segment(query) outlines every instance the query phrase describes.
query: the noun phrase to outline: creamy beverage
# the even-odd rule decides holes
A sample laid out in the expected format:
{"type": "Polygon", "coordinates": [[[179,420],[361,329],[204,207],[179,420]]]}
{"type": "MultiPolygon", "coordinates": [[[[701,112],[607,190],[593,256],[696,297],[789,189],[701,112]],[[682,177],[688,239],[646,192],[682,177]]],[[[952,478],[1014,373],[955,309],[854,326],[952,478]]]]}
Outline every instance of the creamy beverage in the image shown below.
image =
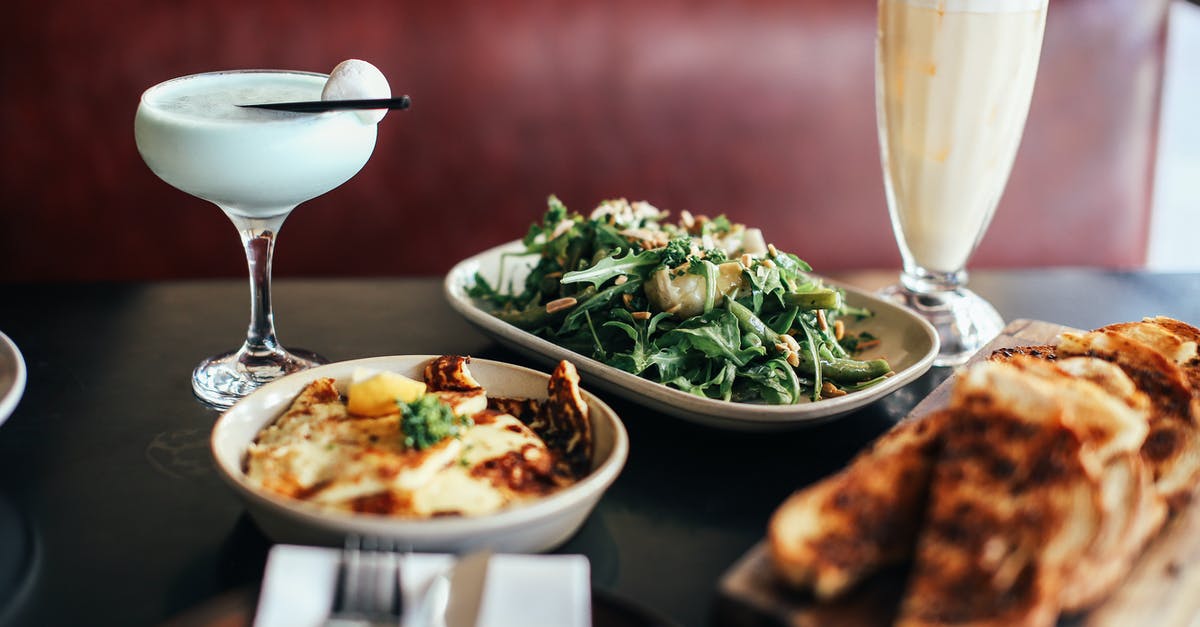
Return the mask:
{"type": "Polygon", "coordinates": [[[271,299],[271,266],[276,236],[286,218],[298,204],[325,193],[347,181],[364,166],[374,149],[378,123],[386,111],[377,110],[298,113],[241,107],[247,105],[390,97],[390,87],[380,71],[365,61],[350,59],[339,64],[330,75],[282,70],[219,71],[182,77],[160,83],[143,92],[134,120],[135,140],[140,154],[153,172],[170,185],[219,206],[237,228],[245,250],[250,278],[250,323],[241,348],[205,359],[191,373],[194,396],[213,407],[225,408],[269,381],[326,361],[310,351],[283,348],[276,337],[271,299]]]}
{"type": "Polygon", "coordinates": [[[280,71],[237,71],[202,74],[169,80],[145,91],[135,118],[135,138],[140,153],[153,172],[172,186],[219,205],[228,213],[257,219],[285,214],[298,204],[327,192],[348,180],[364,166],[374,149],[377,125],[350,111],[306,114],[236,107],[240,104],[321,100],[327,76],[320,74],[280,71]]]}
{"type": "Polygon", "coordinates": [[[877,57],[877,109],[882,159],[891,217],[908,274],[948,274],[960,272],[986,229],[1005,186],[1022,135],[1038,65],[1048,0],[880,0],[877,57]]]}

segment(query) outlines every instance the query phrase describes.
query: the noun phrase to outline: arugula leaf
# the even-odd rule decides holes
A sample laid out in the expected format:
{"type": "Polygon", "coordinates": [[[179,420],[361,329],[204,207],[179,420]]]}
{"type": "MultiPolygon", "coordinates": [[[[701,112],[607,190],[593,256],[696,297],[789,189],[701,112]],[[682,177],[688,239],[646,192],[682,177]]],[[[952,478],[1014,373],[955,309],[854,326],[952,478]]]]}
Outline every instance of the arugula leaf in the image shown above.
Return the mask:
{"type": "Polygon", "coordinates": [[[711,311],[689,319],[678,327],[664,334],[659,341],[660,346],[667,347],[684,343],[711,358],[721,358],[729,360],[742,367],[752,359],[766,354],[765,348],[761,346],[742,347],[741,334],[737,319],[725,309],[715,309],[711,311]]]}
{"type": "Polygon", "coordinates": [[[742,370],[739,375],[743,382],[739,396],[745,400],[760,400],[772,404],[792,404],[798,402],[802,396],[801,384],[792,367],[781,357],[742,370]],[[754,383],[746,386],[745,383],[754,383]]]}
{"type": "Polygon", "coordinates": [[[561,222],[569,218],[570,214],[564,204],[555,195],[550,195],[547,200],[548,208],[544,214],[540,224],[534,223],[530,227],[521,242],[528,248],[534,248],[538,239],[541,235],[548,241],[561,222]]]}
{"type": "Polygon", "coordinates": [[[660,249],[653,249],[634,254],[631,250],[623,257],[618,257],[619,250],[611,256],[602,259],[587,269],[568,272],[562,276],[561,283],[566,284],[588,282],[597,288],[607,281],[623,275],[628,276],[640,276],[639,269],[660,265],[662,257],[660,249]]]}
{"type": "Polygon", "coordinates": [[[781,281],[780,272],[777,267],[771,267],[761,264],[756,264],[743,273],[748,277],[753,289],[759,290],[765,294],[785,290],[781,281]]]}
{"type": "Polygon", "coordinates": [[[618,320],[610,320],[602,325],[623,332],[633,343],[631,351],[625,352],[617,352],[612,355],[609,364],[638,375],[652,365],[651,353],[653,349],[653,344],[649,337],[654,333],[659,322],[671,314],[660,313],[649,320],[644,322],[635,320],[630,312],[623,309],[616,309],[613,313],[618,320]]]}
{"type": "Polygon", "coordinates": [[[822,365],[819,356],[819,352],[814,338],[814,334],[802,316],[798,320],[805,336],[806,340],[805,345],[803,349],[807,350],[814,366],[814,381],[812,393],[812,401],[820,400],[821,389],[823,385],[822,376],[822,365]]]}
{"type": "Polygon", "coordinates": [[[620,285],[613,285],[597,292],[593,286],[586,287],[579,297],[577,304],[565,318],[562,326],[558,332],[565,333],[576,329],[581,322],[580,318],[609,304],[618,296],[625,293],[631,293],[640,289],[642,279],[632,279],[620,285]]]}
{"type": "Polygon", "coordinates": [[[681,377],[688,368],[694,366],[693,359],[687,353],[686,349],[681,349],[677,347],[663,348],[649,355],[648,360],[658,371],[660,380],[672,380],[681,377]]]}

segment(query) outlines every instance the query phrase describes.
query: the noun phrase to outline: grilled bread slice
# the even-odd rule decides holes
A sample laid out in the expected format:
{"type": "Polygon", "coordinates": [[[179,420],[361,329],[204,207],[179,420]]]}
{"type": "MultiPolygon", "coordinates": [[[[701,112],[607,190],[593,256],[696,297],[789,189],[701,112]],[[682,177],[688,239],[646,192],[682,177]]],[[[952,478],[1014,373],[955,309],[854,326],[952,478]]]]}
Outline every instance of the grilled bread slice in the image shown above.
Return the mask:
{"type": "MultiPolygon", "coordinates": [[[[1153,346],[1130,337],[1125,329],[1108,329],[1079,334],[1064,333],[1058,347],[1059,354],[1095,356],[1117,364],[1150,399],[1149,432],[1141,449],[1141,455],[1151,470],[1156,488],[1163,495],[1172,511],[1177,511],[1189,502],[1196,482],[1200,479],[1200,396],[1195,395],[1187,376],[1177,363],[1153,346]]],[[[1164,350],[1177,354],[1168,341],[1164,350]]]]}
{"type": "Polygon", "coordinates": [[[1006,347],[997,349],[989,356],[989,360],[1005,362],[1010,361],[1015,358],[1023,356],[1037,358],[1050,361],[1057,360],[1057,355],[1056,346],[1052,345],[1035,345],[1029,346],[1006,347]]]}
{"type": "MultiPolygon", "coordinates": [[[[1175,334],[1183,339],[1200,345],[1200,329],[1181,321],[1160,316],[1145,319],[1145,323],[1155,324],[1175,334]]],[[[1193,395],[1200,396],[1200,348],[1197,355],[1179,364],[1192,387],[1193,395]]]]}
{"type": "MultiPolygon", "coordinates": [[[[1097,358],[1085,357],[1073,357],[1052,361],[1024,356],[1016,356],[1006,362],[1011,366],[1040,379],[1062,387],[1072,410],[1060,414],[1066,426],[1079,433],[1091,455],[1084,460],[1090,463],[1104,464],[1112,457],[1122,451],[1136,451],[1146,438],[1148,431],[1147,420],[1150,403],[1148,398],[1118,366],[1097,358]],[[1111,407],[1114,400],[1123,404],[1128,411],[1113,412],[1111,407]]],[[[1100,475],[1100,467],[1092,467],[1093,476],[1100,475]]]]}
{"type": "Polygon", "coordinates": [[[1172,330],[1171,325],[1165,318],[1162,324],[1152,319],[1137,322],[1118,323],[1099,328],[1096,332],[1113,332],[1146,345],[1170,360],[1176,364],[1183,364],[1195,358],[1197,354],[1197,341],[1186,338],[1172,330]]]}
{"type": "Polygon", "coordinates": [[[784,581],[798,588],[810,588],[818,598],[829,599],[840,595],[871,574],[888,565],[902,563],[910,558],[925,501],[931,468],[937,451],[937,439],[945,414],[936,413],[924,418],[902,422],[864,451],[843,471],[793,494],[775,512],[768,526],[768,545],[775,569],[784,581]]]}
{"type": "Polygon", "coordinates": [[[1073,568],[1071,576],[1064,580],[1059,599],[1063,612],[1076,612],[1090,608],[1108,596],[1126,576],[1144,547],[1161,528],[1165,520],[1167,511],[1165,502],[1154,487],[1150,472],[1136,451],[1118,455],[1106,464],[1099,485],[1100,513],[1100,525],[1095,539],[1073,568]]]}
{"type": "MultiPolygon", "coordinates": [[[[900,625],[974,624],[979,625],[1052,625],[1064,605],[1064,594],[1079,577],[1090,576],[1078,569],[1088,559],[1104,559],[1092,554],[1113,531],[1106,527],[1105,472],[1113,472],[1109,501],[1122,498],[1120,471],[1140,464],[1135,453],[1145,432],[1144,415],[1089,381],[1078,379],[1043,361],[1018,359],[1015,364],[983,363],[965,371],[954,391],[929,494],[929,502],[915,554],[910,582],[901,609],[900,625]]],[[[1108,590],[1107,585],[1072,590],[1071,602],[1079,605],[1108,590]]],[[[1129,526],[1122,521],[1112,522],[1123,530],[1129,526]]]]}
{"type": "MultiPolygon", "coordinates": [[[[1139,424],[1127,426],[1116,433],[1103,429],[1103,423],[1092,429],[1086,422],[1073,427],[1086,436],[1085,443],[1104,464],[1099,474],[1099,491],[1101,515],[1097,537],[1076,566],[1075,571],[1087,575],[1069,577],[1059,597],[1064,611],[1078,611],[1094,605],[1116,586],[1132,566],[1133,561],[1164,521],[1166,510],[1164,502],[1154,489],[1151,476],[1137,452],[1147,433],[1146,422],[1149,416],[1149,399],[1118,366],[1095,357],[1068,357],[1051,362],[1021,357],[1010,360],[1013,366],[1052,380],[1058,376],[1066,375],[1091,382],[1135,412],[1139,424]]],[[[1084,411],[1085,419],[1094,415],[1084,411]]]]}

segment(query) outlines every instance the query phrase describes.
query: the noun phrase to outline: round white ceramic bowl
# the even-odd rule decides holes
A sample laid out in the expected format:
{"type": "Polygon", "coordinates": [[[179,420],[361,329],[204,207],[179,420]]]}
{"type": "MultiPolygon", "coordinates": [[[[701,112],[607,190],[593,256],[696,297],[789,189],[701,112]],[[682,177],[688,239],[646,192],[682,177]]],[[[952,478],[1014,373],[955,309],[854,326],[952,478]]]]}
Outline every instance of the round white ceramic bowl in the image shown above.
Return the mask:
{"type": "MultiPolygon", "coordinates": [[[[574,485],[539,500],[486,515],[467,517],[442,517],[431,519],[404,519],[380,515],[324,511],[307,503],[268,493],[250,485],[242,469],[247,449],[261,429],[281,414],[308,383],[323,376],[333,378],[344,393],[356,367],[392,371],[420,380],[424,366],[434,355],[377,357],[329,364],[284,377],[253,392],[222,415],[213,428],[210,446],[220,475],[242,497],[252,518],[272,541],[288,543],[340,545],[348,534],[391,538],[401,547],[415,551],[466,552],[487,547],[498,552],[540,552],[559,546],[578,530],[603,494],[621,472],[628,454],[628,438],[625,428],[611,408],[585,390],[582,398],[588,403],[593,429],[594,452],[591,472],[574,485]]],[[[494,361],[472,358],[469,369],[491,396],[546,398],[549,375],[534,370],[494,361]]]]}

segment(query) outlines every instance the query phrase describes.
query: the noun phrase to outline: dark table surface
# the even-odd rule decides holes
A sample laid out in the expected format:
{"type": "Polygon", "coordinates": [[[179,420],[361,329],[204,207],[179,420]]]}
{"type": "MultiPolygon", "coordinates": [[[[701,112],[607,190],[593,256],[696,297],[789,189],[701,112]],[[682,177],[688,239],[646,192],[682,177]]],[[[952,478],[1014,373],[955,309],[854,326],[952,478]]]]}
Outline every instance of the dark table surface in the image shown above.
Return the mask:
{"type": "MultiPolygon", "coordinates": [[[[244,280],[154,284],[4,285],[0,299],[0,328],[20,346],[29,370],[25,397],[0,433],[0,621],[17,625],[156,625],[232,591],[256,589],[270,545],[212,469],[206,442],[216,414],[192,399],[189,372],[200,358],[232,347],[244,333],[248,313],[244,280]]],[[[690,626],[709,623],[717,579],[762,536],[769,514],[790,491],[838,469],[863,445],[893,424],[949,373],[936,368],[920,380],[868,408],[833,423],[784,434],[758,435],[723,432],[684,423],[603,394],[627,424],[632,448],[626,468],[578,534],[559,550],[589,557],[594,585],[690,626]]],[[[482,336],[448,309],[436,279],[277,281],[275,303],[280,337],[338,360],[385,354],[460,353],[533,365],[482,336]]],[[[1036,318],[1081,328],[1160,314],[1200,323],[1200,275],[1129,273],[1066,269],[975,273],[970,284],[995,304],[1006,319],[1036,318]]],[[[845,277],[858,284],[879,283],[879,274],[845,277]]]]}

